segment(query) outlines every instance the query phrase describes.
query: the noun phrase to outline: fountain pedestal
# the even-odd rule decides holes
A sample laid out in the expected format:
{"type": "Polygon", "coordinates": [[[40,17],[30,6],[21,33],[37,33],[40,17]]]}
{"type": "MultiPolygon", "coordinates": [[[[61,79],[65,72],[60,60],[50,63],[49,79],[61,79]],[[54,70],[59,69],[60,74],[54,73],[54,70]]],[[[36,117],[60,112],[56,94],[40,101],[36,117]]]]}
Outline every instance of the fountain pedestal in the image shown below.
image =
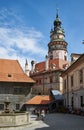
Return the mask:
{"type": "Polygon", "coordinates": [[[27,125],[29,124],[29,113],[27,112],[23,112],[25,113],[4,113],[0,114],[0,128],[9,127],[14,127],[18,126],[27,125]]]}

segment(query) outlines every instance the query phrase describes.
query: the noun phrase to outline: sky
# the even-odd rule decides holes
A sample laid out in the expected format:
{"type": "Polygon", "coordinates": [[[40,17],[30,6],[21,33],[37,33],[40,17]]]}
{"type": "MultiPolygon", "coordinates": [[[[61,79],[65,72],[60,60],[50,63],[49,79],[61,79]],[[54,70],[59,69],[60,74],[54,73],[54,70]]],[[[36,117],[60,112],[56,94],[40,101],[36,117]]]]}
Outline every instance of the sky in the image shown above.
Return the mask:
{"type": "Polygon", "coordinates": [[[41,62],[45,60],[45,55],[49,54],[48,53],[48,44],[50,41],[50,31],[52,27],[53,29],[53,23],[56,18],[56,10],[58,7],[58,11],[59,17],[62,22],[62,27],[64,28],[65,34],[65,40],[68,44],[68,49],[67,47],[69,60],[70,60],[70,57],[71,53],[84,53],[84,44],[81,43],[84,39],[84,0],[0,0],[0,58],[18,60],[20,63],[23,69],[24,69],[26,59],[27,59],[29,67],[30,70],[31,68],[31,61],[35,59],[36,63],[41,62]]]}

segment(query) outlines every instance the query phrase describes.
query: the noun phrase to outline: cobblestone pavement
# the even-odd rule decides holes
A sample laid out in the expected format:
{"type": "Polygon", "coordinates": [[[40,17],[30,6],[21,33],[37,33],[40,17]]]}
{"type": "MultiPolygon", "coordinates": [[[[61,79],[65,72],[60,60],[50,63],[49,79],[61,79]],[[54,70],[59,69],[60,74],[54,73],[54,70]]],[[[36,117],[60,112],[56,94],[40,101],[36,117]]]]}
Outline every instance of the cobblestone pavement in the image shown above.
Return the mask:
{"type": "Polygon", "coordinates": [[[59,114],[56,113],[52,114],[46,114],[46,116],[44,120],[45,121],[39,120],[40,121],[36,120],[36,116],[35,115],[31,115],[30,118],[30,120],[31,124],[27,126],[23,129],[21,130],[84,130],[84,116],[73,115],[69,114],[59,114]]]}

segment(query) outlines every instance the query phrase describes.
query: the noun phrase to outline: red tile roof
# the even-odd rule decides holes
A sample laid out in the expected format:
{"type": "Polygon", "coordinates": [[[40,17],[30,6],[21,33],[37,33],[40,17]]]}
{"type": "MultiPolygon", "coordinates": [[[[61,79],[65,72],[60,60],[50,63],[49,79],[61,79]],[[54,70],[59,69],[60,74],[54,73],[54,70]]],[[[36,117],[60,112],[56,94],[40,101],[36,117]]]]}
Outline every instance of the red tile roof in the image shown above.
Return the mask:
{"type": "MultiPolygon", "coordinates": [[[[64,65],[66,65],[70,63],[67,61],[65,61],[61,59],[52,59],[54,60],[49,60],[49,70],[51,65],[53,65],[51,64],[56,65],[56,69],[58,70],[59,69],[64,69],[64,65]]],[[[43,62],[37,63],[35,66],[36,70],[40,71],[44,71],[45,69],[45,61],[43,62]]]]}
{"type": "Polygon", "coordinates": [[[5,82],[3,81],[8,82],[25,82],[34,83],[34,80],[27,76],[22,69],[18,61],[19,60],[14,60],[4,59],[0,59],[0,82],[5,82]]]}
{"type": "Polygon", "coordinates": [[[35,69],[39,71],[44,71],[45,69],[45,62],[39,62],[41,63],[37,63],[35,66],[35,69]]]}
{"type": "Polygon", "coordinates": [[[53,101],[52,97],[47,95],[48,96],[44,96],[38,95],[34,97],[33,98],[26,102],[26,104],[31,105],[39,105],[42,104],[40,105],[51,103],[49,102],[53,101]]]}

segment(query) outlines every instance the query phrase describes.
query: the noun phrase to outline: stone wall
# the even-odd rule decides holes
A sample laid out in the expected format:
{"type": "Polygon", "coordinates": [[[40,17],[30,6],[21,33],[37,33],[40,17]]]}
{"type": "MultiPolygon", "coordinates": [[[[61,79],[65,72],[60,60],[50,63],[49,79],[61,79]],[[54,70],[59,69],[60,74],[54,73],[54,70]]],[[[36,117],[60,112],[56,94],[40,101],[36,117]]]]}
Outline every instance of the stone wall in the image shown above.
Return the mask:
{"type": "Polygon", "coordinates": [[[31,92],[31,86],[29,84],[21,83],[0,83],[0,111],[1,109],[2,111],[1,106],[4,106],[4,103],[7,97],[8,97],[9,102],[10,100],[10,106],[9,104],[10,110],[11,111],[18,109],[18,110],[21,109],[22,105],[30,98],[31,92]],[[17,106],[19,107],[16,107],[17,106]]]}

